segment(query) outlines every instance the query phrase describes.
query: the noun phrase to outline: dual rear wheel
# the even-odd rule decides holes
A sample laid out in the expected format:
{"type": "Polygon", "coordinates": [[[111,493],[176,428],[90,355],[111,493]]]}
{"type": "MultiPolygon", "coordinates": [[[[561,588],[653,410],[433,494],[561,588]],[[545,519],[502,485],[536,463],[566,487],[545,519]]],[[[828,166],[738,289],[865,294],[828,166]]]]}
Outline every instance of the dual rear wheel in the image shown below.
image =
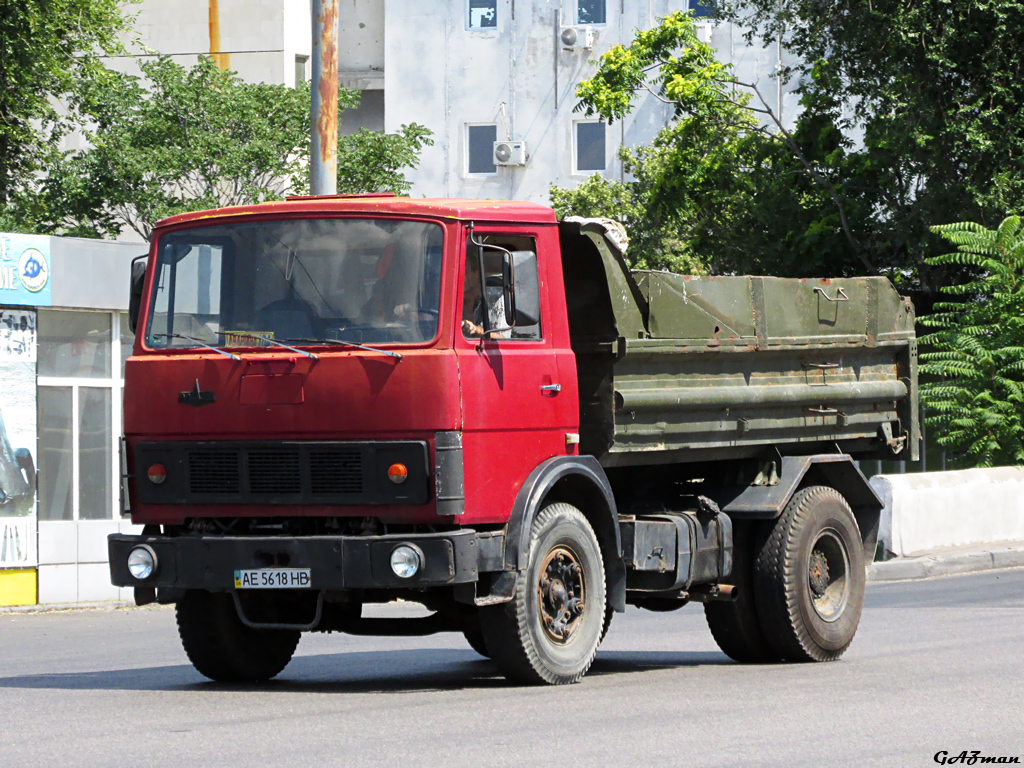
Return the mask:
{"type": "Polygon", "coordinates": [[[865,592],[865,559],[860,531],[847,501],[835,490],[826,486],[813,486],[798,490],[777,520],[737,525],[733,574],[739,597],[731,603],[705,603],[705,614],[712,633],[721,650],[734,659],[744,663],[827,661],[838,659],[852,642],[860,620],[865,592]]]}

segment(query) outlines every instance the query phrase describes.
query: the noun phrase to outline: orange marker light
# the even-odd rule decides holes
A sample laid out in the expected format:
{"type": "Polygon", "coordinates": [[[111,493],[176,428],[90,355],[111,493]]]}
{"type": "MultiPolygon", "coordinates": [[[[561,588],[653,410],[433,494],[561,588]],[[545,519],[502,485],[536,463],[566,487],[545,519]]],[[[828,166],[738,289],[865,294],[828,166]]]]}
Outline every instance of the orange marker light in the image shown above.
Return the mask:
{"type": "Polygon", "coordinates": [[[148,476],[150,481],[155,484],[162,484],[166,479],[167,472],[165,466],[158,463],[150,466],[148,470],[148,476]]]}
{"type": "Polygon", "coordinates": [[[399,463],[395,463],[390,466],[388,470],[388,476],[391,481],[396,484],[402,484],[408,479],[408,471],[405,465],[399,463]]]}

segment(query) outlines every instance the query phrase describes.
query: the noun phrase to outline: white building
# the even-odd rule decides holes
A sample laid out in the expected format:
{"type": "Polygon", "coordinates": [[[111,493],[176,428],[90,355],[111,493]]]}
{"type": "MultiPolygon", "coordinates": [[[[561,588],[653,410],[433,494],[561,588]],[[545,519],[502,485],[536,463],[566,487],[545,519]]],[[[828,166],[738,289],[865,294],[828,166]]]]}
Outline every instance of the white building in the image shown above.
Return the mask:
{"type": "MultiPolygon", "coordinates": [[[[651,95],[639,95],[636,109],[626,120],[607,126],[576,111],[576,84],[595,73],[594,60],[617,43],[629,44],[636,29],[648,29],[669,12],[689,8],[699,15],[709,10],[696,0],[338,0],[340,84],[362,91],[361,107],[343,114],[343,133],[363,128],[392,131],[407,123],[422,123],[434,133],[435,145],[423,151],[419,168],[409,174],[413,195],[517,199],[547,203],[550,184],[571,188],[594,172],[621,180],[623,173],[617,154],[619,147],[648,143],[670,117],[670,109],[651,95]],[[507,164],[495,163],[495,142],[509,143],[507,164]]],[[[310,76],[311,0],[145,0],[137,7],[135,54],[148,48],[188,65],[199,55],[213,53],[222,67],[235,70],[246,80],[290,84],[310,76]]],[[[779,48],[748,47],[732,24],[701,23],[701,32],[745,81],[757,81],[770,107],[792,123],[797,104],[789,89],[780,89],[772,77],[778,66],[779,48]]],[[[130,69],[132,58],[117,66],[130,69]]]]}

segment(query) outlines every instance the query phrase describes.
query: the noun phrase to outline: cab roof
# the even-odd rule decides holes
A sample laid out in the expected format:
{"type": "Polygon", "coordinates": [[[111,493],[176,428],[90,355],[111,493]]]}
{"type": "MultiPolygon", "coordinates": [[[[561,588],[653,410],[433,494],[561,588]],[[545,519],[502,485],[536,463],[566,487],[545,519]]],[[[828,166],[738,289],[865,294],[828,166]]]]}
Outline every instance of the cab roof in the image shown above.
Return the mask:
{"type": "Polygon", "coordinates": [[[557,222],[554,211],[547,206],[519,201],[461,199],[449,198],[414,198],[384,194],[364,194],[358,195],[315,196],[290,197],[286,200],[253,205],[228,207],[180,214],[157,222],[155,229],[214,219],[228,219],[236,217],[332,214],[357,214],[425,217],[472,221],[528,223],[533,224],[553,224],[557,222]]]}

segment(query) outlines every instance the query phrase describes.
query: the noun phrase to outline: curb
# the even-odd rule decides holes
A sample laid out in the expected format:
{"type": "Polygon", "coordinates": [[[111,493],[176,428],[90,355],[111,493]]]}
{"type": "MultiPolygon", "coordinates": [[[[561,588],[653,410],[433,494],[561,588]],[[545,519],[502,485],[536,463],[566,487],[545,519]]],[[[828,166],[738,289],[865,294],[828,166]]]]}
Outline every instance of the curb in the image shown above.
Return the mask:
{"type": "Polygon", "coordinates": [[[870,564],[867,569],[867,581],[872,582],[883,582],[924,579],[933,577],[973,573],[999,569],[1024,567],[1024,545],[998,547],[994,549],[953,550],[914,557],[905,557],[870,564]]]}
{"type": "Polygon", "coordinates": [[[136,609],[135,601],[101,601],[97,602],[86,602],[51,604],[36,604],[17,606],[0,606],[0,616],[5,615],[29,613],[65,612],[75,610],[113,610],[136,609]]]}

